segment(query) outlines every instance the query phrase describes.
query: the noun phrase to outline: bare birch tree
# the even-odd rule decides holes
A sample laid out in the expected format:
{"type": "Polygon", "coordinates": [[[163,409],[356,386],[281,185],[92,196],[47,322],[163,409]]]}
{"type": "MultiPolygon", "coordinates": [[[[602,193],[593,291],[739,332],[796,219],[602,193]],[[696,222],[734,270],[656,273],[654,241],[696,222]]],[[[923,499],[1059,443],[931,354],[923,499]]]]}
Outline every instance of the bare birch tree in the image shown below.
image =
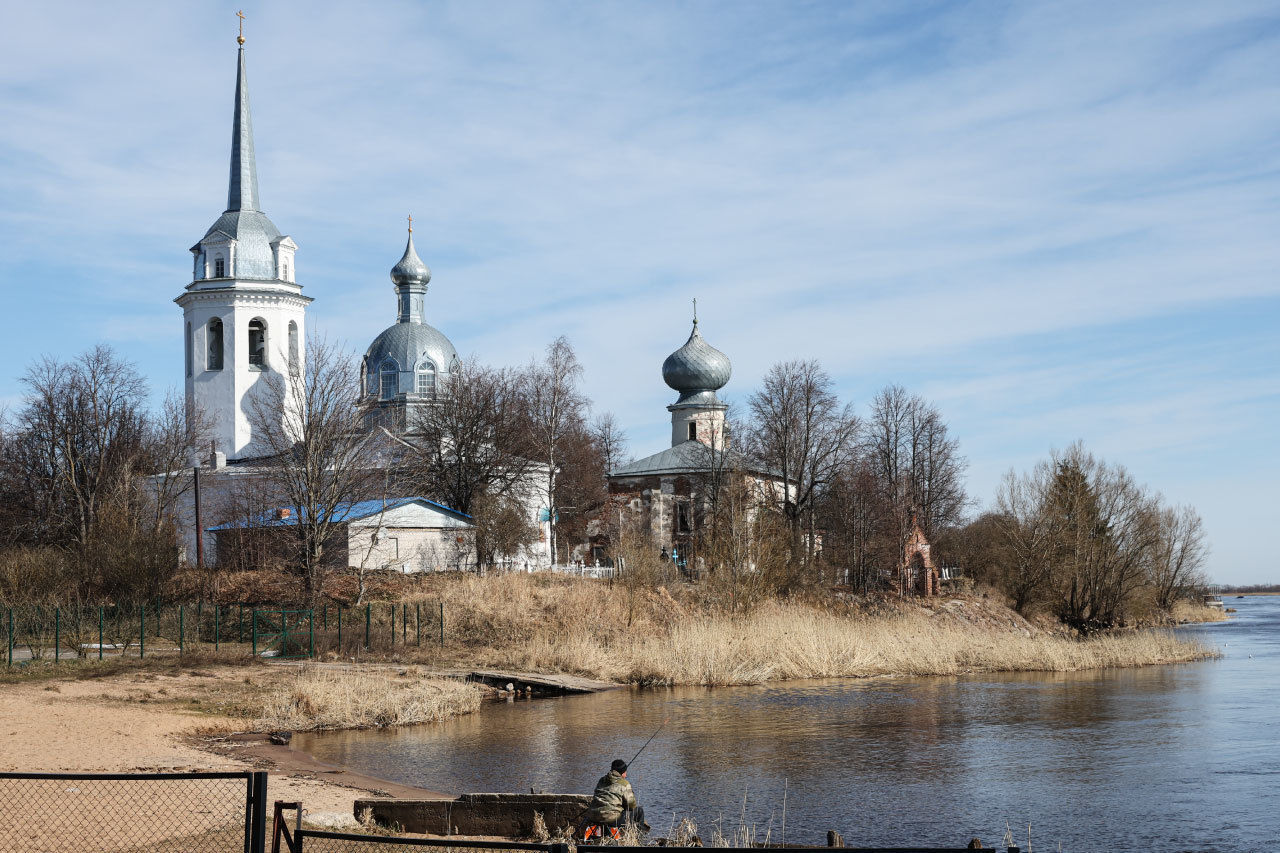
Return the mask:
{"type": "Polygon", "coordinates": [[[531,365],[527,375],[526,396],[533,438],[537,451],[536,460],[546,466],[546,506],[550,521],[552,564],[558,560],[555,534],[556,506],[556,487],[563,445],[573,431],[580,430],[588,402],[578,386],[583,370],[567,338],[561,335],[548,345],[542,361],[531,365]]]}
{"type": "Polygon", "coordinates": [[[381,463],[379,452],[387,435],[380,430],[368,430],[359,361],[341,349],[322,340],[308,342],[304,373],[298,382],[276,371],[266,372],[249,397],[248,417],[255,443],[266,453],[262,462],[268,481],[293,516],[286,529],[292,565],[302,578],[304,595],[312,603],[321,595],[327,571],[344,566],[347,548],[344,512],[355,501],[390,496],[395,489],[393,468],[381,463]]]}
{"type": "Polygon", "coordinates": [[[762,388],[748,399],[751,421],[748,441],[752,454],[760,465],[781,475],[786,486],[779,492],[777,504],[788,525],[792,561],[798,565],[812,559],[815,546],[813,511],[816,496],[849,462],[856,448],[858,423],[850,405],[841,405],[834,392],[832,379],[817,362],[793,360],[776,364],[766,374],[762,388]],[[810,535],[804,536],[807,524],[810,535]]]}

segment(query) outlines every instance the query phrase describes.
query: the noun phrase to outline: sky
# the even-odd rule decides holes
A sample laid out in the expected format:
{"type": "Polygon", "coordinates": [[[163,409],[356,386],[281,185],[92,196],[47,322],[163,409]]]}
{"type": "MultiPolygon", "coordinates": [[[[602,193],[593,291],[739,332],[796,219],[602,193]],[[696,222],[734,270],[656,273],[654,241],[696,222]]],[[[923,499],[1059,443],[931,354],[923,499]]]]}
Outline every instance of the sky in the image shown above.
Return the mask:
{"type": "Polygon", "coordinates": [[[937,403],[962,447],[974,513],[991,505],[1000,478],[1078,440],[1173,503],[1197,506],[1209,534],[1211,578],[1222,583],[1280,582],[1275,543],[1280,513],[1273,486],[1280,462],[1280,4],[1273,2],[593,2],[242,2],[6,4],[0,73],[0,405],[20,406],[24,368],[42,354],[67,358],[105,341],[142,367],[157,399],[182,383],[182,312],[172,301],[191,280],[190,248],[225,207],[235,72],[237,8],[243,8],[261,202],[273,222],[299,244],[295,274],[310,297],[308,330],[360,352],[396,315],[388,271],[401,255],[410,212],[418,252],[433,271],[426,316],[466,356],[494,364],[525,364],[561,333],[575,346],[596,411],[614,413],[639,457],[667,447],[670,429],[660,363],[687,338],[694,296],[704,337],[732,358],[734,374],[721,396],[742,405],[776,361],[817,358],[861,413],[877,390],[894,382],[937,403]]]}

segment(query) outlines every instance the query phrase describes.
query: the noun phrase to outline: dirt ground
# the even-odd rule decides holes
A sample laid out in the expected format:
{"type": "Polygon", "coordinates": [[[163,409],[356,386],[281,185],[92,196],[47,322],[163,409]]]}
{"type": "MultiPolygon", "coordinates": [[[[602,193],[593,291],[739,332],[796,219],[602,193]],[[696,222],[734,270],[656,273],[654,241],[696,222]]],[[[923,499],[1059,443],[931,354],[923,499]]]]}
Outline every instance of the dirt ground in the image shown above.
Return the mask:
{"type": "Polygon", "coordinates": [[[305,754],[266,743],[263,736],[236,736],[237,729],[245,728],[244,720],[218,712],[220,706],[278,676],[264,667],[213,669],[126,672],[92,680],[46,679],[0,684],[0,771],[69,772],[202,771],[264,769],[271,771],[267,800],[302,801],[309,823],[331,826],[353,826],[353,799],[374,793],[408,798],[444,795],[364,777],[318,763],[305,754]]]}

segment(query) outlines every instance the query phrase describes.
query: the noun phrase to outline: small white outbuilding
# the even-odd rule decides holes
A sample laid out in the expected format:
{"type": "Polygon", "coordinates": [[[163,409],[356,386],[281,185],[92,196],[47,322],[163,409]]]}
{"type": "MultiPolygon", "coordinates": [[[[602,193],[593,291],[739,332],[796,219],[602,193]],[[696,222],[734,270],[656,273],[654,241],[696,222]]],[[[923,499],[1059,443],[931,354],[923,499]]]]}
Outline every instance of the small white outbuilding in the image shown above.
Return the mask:
{"type": "MultiPolygon", "coordinates": [[[[368,570],[390,570],[407,573],[464,569],[474,563],[475,527],[472,517],[422,497],[405,497],[393,499],[377,499],[341,505],[334,510],[334,517],[346,531],[346,566],[368,570]]],[[[291,508],[281,507],[261,518],[215,526],[207,529],[218,536],[219,549],[231,546],[231,538],[257,533],[267,535],[298,524],[298,516],[291,508]]],[[[342,554],[333,554],[335,564],[343,559],[342,554]]]]}

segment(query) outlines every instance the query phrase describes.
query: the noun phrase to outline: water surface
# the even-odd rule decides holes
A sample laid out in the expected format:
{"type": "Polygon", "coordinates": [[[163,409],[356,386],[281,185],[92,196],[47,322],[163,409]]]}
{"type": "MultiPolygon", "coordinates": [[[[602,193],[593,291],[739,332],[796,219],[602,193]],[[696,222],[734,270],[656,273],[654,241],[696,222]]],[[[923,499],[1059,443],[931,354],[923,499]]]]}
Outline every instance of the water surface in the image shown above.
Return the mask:
{"type": "Polygon", "coordinates": [[[1240,611],[1231,622],[1187,629],[1225,652],[1221,661],[1082,673],[799,682],[743,688],[636,690],[485,706],[480,713],[433,726],[301,736],[294,742],[319,758],[383,778],[451,791],[548,791],[588,793],[614,757],[629,759],[666,717],[669,721],[629,774],[652,825],[663,833],[677,817],[692,816],[706,837],[717,823],[727,832],[745,824],[776,841],[782,837],[784,796],[787,841],[820,844],[827,829],[838,829],[850,845],[962,844],[975,834],[988,844],[1000,842],[1007,823],[1024,849],[1029,821],[1034,847],[1069,850],[1253,851],[1280,838],[1280,740],[1280,597],[1228,598],[1240,611]]]}

